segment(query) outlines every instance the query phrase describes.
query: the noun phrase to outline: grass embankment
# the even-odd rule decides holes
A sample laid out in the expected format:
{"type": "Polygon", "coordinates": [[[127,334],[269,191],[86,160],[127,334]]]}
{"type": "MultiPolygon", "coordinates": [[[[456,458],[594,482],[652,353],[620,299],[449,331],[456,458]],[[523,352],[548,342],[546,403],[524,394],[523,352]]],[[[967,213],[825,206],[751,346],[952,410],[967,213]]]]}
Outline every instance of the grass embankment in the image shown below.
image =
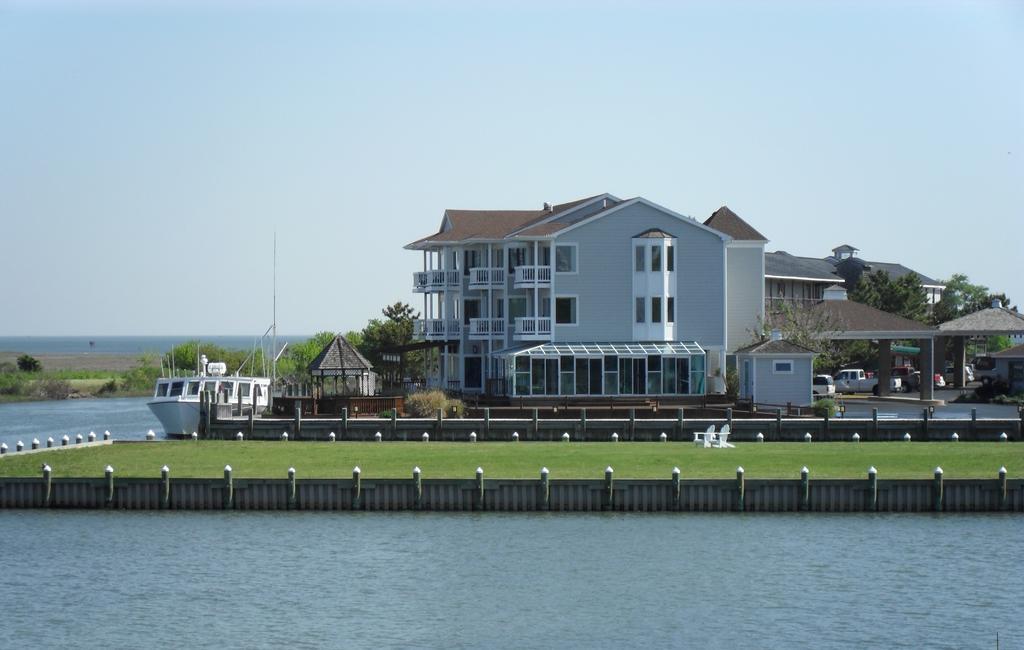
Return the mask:
{"type": "Polygon", "coordinates": [[[703,449],[687,443],[409,443],[354,443],[186,441],[164,441],[73,449],[57,449],[44,453],[5,457],[0,462],[0,476],[38,476],[43,462],[51,465],[54,477],[99,477],[110,463],[119,477],[158,477],[161,466],[169,465],[173,477],[222,477],[224,465],[231,464],[236,478],[285,478],[288,467],[295,467],[300,478],[348,478],[357,464],[364,478],[410,478],[413,466],[420,466],[424,478],[473,478],[477,466],[483,466],[487,478],[537,478],[541,467],[549,467],[551,478],[600,478],[609,464],[618,478],[669,478],[673,467],[680,466],[682,478],[732,478],[741,464],[748,478],[798,478],[802,466],[808,466],[812,478],[864,478],[870,465],[877,467],[880,479],[930,479],[936,466],[943,466],[946,478],[996,478],[999,466],[1007,466],[1010,477],[1024,477],[1024,445],[1009,443],[741,443],[734,449],[703,449]]]}
{"type": "Polygon", "coordinates": [[[122,397],[150,395],[160,370],[150,359],[116,355],[64,355],[40,356],[41,370],[28,372],[17,369],[12,353],[0,352],[0,403],[45,400],[57,400],[72,397],[122,397]]]}

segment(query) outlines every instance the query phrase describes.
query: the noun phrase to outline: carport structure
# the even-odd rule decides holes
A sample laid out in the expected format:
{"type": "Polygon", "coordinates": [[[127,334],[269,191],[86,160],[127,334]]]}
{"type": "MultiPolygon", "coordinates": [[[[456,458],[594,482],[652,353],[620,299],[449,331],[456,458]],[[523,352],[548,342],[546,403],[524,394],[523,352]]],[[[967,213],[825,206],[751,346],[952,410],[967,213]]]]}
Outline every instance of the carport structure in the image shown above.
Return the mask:
{"type": "Polygon", "coordinates": [[[939,324],[936,342],[937,359],[944,362],[947,340],[951,338],[953,343],[954,386],[961,389],[965,384],[965,362],[966,338],[978,336],[1003,336],[1024,335],[1024,315],[1004,307],[999,300],[994,300],[991,307],[939,324]]]}
{"type": "Polygon", "coordinates": [[[933,345],[938,329],[846,298],[846,290],[837,285],[825,290],[824,301],[807,308],[806,313],[817,325],[819,338],[834,340],[872,340],[878,343],[878,395],[884,396],[889,394],[892,359],[891,347],[894,340],[916,340],[921,350],[921,364],[920,399],[929,401],[934,399],[933,345]]]}

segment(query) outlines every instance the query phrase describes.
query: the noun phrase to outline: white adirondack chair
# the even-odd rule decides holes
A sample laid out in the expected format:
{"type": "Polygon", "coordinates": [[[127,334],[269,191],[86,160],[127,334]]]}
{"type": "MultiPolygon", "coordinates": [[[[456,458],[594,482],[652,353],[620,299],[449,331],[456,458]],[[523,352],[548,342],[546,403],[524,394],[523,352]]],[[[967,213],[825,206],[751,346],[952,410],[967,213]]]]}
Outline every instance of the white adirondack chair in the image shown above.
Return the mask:
{"type": "Polygon", "coordinates": [[[705,432],[694,432],[694,442],[696,446],[701,446],[705,448],[710,447],[715,436],[715,426],[711,424],[705,432]]]}
{"type": "Polygon", "coordinates": [[[734,444],[728,443],[728,438],[731,432],[731,425],[725,424],[715,438],[713,446],[721,448],[734,448],[734,444]]]}

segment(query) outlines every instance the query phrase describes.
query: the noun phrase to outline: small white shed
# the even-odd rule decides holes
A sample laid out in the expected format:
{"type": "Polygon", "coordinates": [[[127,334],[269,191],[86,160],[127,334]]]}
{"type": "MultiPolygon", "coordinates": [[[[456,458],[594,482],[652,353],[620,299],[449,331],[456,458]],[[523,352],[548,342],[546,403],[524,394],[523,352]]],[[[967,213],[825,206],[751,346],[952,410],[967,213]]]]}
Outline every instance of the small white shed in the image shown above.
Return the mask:
{"type": "Polygon", "coordinates": [[[739,398],[751,399],[758,404],[785,406],[785,405],[804,406],[812,403],[813,360],[817,353],[801,345],[784,340],[773,331],[773,337],[736,350],[736,356],[739,379],[739,398]]]}

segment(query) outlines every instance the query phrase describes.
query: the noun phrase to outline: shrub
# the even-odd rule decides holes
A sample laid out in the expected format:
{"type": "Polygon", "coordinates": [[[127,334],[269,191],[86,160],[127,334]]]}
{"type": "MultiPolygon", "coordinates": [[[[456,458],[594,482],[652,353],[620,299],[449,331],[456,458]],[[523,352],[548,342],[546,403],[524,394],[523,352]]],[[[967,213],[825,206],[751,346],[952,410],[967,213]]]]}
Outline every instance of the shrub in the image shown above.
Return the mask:
{"type": "Polygon", "coordinates": [[[110,379],[101,386],[97,391],[97,395],[104,395],[111,394],[117,392],[118,388],[118,383],[116,379],[110,379]]]}
{"type": "Polygon", "coordinates": [[[377,418],[384,418],[391,419],[395,413],[394,409],[389,409],[377,413],[377,418]]]}
{"type": "Polygon", "coordinates": [[[836,413],[837,409],[834,399],[820,399],[813,402],[812,406],[812,410],[815,416],[820,417],[834,417],[836,413]]]}
{"type": "Polygon", "coordinates": [[[448,403],[447,397],[442,390],[431,390],[429,391],[420,391],[409,396],[405,401],[405,407],[407,412],[414,417],[435,417],[439,409],[445,409],[448,403]]]}
{"type": "Polygon", "coordinates": [[[22,354],[17,359],[17,365],[19,369],[24,372],[38,372],[42,367],[40,362],[33,357],[27,354],[22,354]]]}
{"type": "Polygon", "coordinates": [[[465,417],[465,405],[460,399],[449,399],[447,402],[445,416],[448,417],[465,417]]]}
{"type": "Polygon", "coordinates": [[[19,375],[4,373],[0,375],[0,395],[5,395],[16,396],[23,395],[26,389],[27,385],[25,378],[19,375]]]}
{"type": "Polygon", "coordinates": [[[725,388],[728,399],[734,401],[738,398],[739,390],[739,379],[737,367],[728,367],[726,373],[725,388]]]}
{"type": "Polygon", "coordinates": [[[37,381],[33,392],[39,397],[43,399],[59,400],[66,399],[71,395],[71,385],[65,380],[53,378],[48,378],[37,381]]]}

